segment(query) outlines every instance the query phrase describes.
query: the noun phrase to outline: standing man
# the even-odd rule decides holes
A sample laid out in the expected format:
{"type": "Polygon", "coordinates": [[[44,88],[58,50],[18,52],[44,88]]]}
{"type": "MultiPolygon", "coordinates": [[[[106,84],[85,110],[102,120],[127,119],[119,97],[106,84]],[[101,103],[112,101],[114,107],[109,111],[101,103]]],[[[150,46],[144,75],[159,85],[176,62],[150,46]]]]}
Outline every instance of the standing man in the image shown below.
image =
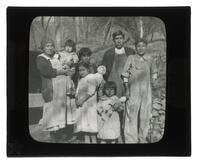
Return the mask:
{"type": "MultiPolygon", "coordinates": [[[[125,96],[125,91],[121,77],[122,71],[123,73],[124,66],[129,55],[134,55],[135,53],[133,49],[124,46],[125,34],[120,30],[113,33],[112,36],[114,44],[115,47],[112,48],[105,52],[102,63],[106,68],[106,73],[104,76],[105,81],[113,81],[116,83],[117,87],[117,94],[116,94],[118,97],[125,96]]],[[[123,112],[119,112],[120,120],[122,126],[123,122],[123,112]]],[[[121,125],[121,136],[123,137],[123,130],[121,125]]],[[[122,142],[122,138],[121,139],[120,137],[119,142],[122,142]]]]}
{"type": "Polygon", "coordinates": [[[112,36],[114,44],[115,47],[112,48],[105,52],[104,57],[103,55],[102,66],[103,64],[106,68],[106,74],[104,75],[104,79],[107,81],[113,81],[116,83],[117,87],[117,96],[120,97],[125,95],[125,93],[123,83],[121,79],[121,75],[128,56],[131,55],[135,54],[134,50],[130,48],[124,46],[124,42],[125,36],[123,32],[119,30],[113,33],[112,36]]]}

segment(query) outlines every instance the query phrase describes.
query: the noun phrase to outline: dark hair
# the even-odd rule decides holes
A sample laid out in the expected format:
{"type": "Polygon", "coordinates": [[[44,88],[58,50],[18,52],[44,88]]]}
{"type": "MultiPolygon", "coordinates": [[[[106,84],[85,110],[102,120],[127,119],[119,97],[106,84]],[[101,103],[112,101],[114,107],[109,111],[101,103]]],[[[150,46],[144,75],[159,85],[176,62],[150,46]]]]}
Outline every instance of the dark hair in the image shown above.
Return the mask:
{"type": "Polygon", "coordinates": [[[72,47],[72,52],[75,52],[76,50],[76,45],[74,41],[70,39],[66,40],[66,41],[64,45],[64,47],[68,46],[72,47]]]}
{"type": "Polygon", "coordinates": [[[112,34],[113,41],[114,39],[115,41],[115,37],[119,35],[122,35],[123,39],[125,37],[124,33],[120,30],[117,31],[112,34]]]}
{"type": "Polygon", "coordinates": [[[116,95],[117,93],[117,86],[115,82],[113,81],[109,81],[105,83],[103,89],[103,93],[105,96],[105,90],[108,88],[113,88],[115,92],[114,94],[116,95]]]}
{"type": "Polygon", "coordinates": [[[78,65],[78,69],[80,67],[84,67],[88,70],[90,70],[90,64],[88,63],[83,62],[79,62],[78,65]]]}
{"type": "Polygon", "coordinates": [[[75,67],[76,69],[77,65],[76,63],[72,63],[70,67],[75,67]]]}
{"type": "Polygon", "coordinates": [[[135,44],[136,46],[141,42],[145,43],[147,46],[148,43],[146,39],[142,38],[138,38],[137,40],[136,38],[135,44]]]}
{"type": "Polygon", "coordinates": [[[84,56],[91,56],[92,52],[90,49],[91,48],[85,47],[84,47],[80,49],[78,53],[78,55],[80,59],[84,56]]]}

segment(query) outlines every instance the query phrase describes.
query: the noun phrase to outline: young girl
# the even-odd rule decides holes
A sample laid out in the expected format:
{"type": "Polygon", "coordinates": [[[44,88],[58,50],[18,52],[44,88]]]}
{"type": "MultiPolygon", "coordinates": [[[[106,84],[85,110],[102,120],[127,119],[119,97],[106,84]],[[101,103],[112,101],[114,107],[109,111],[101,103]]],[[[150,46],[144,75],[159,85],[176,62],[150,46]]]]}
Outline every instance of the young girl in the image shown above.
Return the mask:
{"type": "Polygon", "coordinates": [[[67,40],[66,40],[63,51],[59,52],[60,58],[62,64],[62,68],[65,70],[67,70],[67,69],[71,71],[71,74],[68,76],[66,76],[66,91],[67,99],[66,103],[67,107],[67,124],[70,125],[74,124],[75,122],[74,113],[75,103],[73,97],[75,94],[75,88],[74,83],[72,79],[75,73],[75,66],[74,64],[78,63],[78,59],[79,61],[77,54],[75,53],[76,49],[76,46],[74,42],[70,39],[69,39],[67,40]]]}
{"type": "Polygon", "coordinates": [[[101,82],[103,78],[101,75],[97,74],[89,74],[89,71],[90,65],[87,63],[80,62],[78,67],[80,76],[80,79],[78,83],[76,94],[76,103],[77,107],[76,118],[77,123],[76,121],[75,132],[77,133],[81,131],[84,137],[84,143],[96,143],[96,135],[98,130],[97,127],[97,89],[101,82]]]}
{"type": "Polygon", "coordinates": [[[66,41],[64,46],[64,50],[58,53],[60,54],[63,65],[67,65],[65,64],[71,62],[75,63],[78,63],[79,60],[77,55],[75,51],[76,51],[76,46],[74,42],[75,41],[73,41],[70,39],[66,41]]]}
{"type": "Polygon", "coordinates": [[[120,137],[120,121],[118,112],[122,110],[123,110],[124,106],[123,107],[125,100],[124,98],[119,99],[116,95],[117,87],[115,83],[116,82],[110,81],[104,85],[104,89],[103,92],[104,94],[100,99],[97,110],[98,112],[98,131],[99,131],[97,136],[100,140],[100,143],[116,143],[118,138],[120,137]]]}
{"type": "Polygon", "coordinates": [[[89,66],[89,72],[92,73],[96,73],[97,72],[97,68],[95,64],[94,63],[93,64],[91,60],[92,50],[91,52],[90,48],[86,47],[84,47],[80,49],[78,53],[79,55],[80,62],[87,63],[89,66]]]}

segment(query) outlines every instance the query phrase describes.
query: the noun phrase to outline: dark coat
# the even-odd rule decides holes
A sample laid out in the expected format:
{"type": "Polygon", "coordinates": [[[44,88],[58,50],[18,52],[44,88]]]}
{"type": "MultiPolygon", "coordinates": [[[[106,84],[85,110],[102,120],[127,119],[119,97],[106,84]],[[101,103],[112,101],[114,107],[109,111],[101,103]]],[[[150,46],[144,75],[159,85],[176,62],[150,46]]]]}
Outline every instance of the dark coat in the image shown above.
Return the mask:
{"type": "Polygon", "coordinates": [[[45,102],[49,102],[52,101],[53,97],[53,89],[52,78],[56,77],[56,69],[53,69],[51,64],[50,60],[43,58],[45,57],[39,56],[37,58],[37,67],[40,73],[41,78],[42,82],[42,87],[41,89],[43,98],[45,102]]]}
{"type": "MultiPolygon", "coordinates": [[[[104,76],[105,81],[107,81],[109,77],[110,73],[112,69],[115,55],[115,49],[114,47],[106,51],[103,57],[102,64],[103,65],[106,67],[106,74],[104,76]]],[[[132,49],[128,47],[124,47],[126,55],[128,56],[130,55],[134,55],[135,53],[136,52],[132,49]]]]}

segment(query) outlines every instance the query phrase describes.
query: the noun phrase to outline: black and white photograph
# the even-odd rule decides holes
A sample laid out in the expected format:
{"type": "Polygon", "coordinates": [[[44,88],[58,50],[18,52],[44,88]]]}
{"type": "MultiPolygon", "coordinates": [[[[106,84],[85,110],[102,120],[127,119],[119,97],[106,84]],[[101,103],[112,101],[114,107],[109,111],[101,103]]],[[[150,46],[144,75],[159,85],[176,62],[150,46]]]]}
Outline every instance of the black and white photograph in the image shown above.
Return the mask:
{"type": "Polygon", "coordinates": [[[39,16],[34,18],[30,26],[29,49],[29,86],[28,97],[29,101],[28,108],[28,125],[30,134],[33,139],[40,142],[47,143],[90,144],[146,144],[159,142],[165,134],[166,92],[166,79],[167,39],[165,23],[160,18],[148,16],[107,16],[103,17],[53,16],[39,16]]]}

